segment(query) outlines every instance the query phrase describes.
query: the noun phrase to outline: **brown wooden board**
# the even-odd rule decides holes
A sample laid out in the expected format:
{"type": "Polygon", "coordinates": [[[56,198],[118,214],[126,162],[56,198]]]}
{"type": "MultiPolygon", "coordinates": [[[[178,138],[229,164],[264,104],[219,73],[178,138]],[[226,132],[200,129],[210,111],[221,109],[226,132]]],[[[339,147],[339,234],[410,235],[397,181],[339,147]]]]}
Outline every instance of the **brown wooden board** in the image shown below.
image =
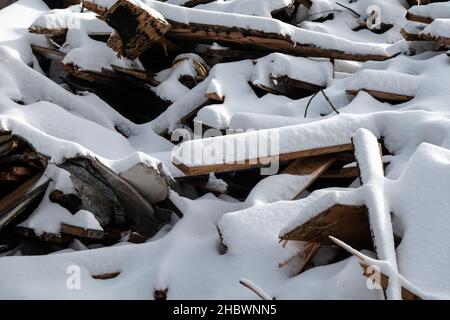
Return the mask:
{"type": "Polygon", "coordinates": [[[413,99],[415,97],[399,94],[379,91],[367,89],[361,89],[359,90],[346,90],[346,93],[352,95],[357,95],[359,91],[363,91],[366,92],[376,99],[382,101],[382,102],[395,103],[402,103],[407,102],[413,99]]]}
{"type": "Polygon", "coordinates": [[[373,245],[372,240],[367,207],[363,206],[353,206],[336,204],[311,219],[294,230],[280,237],[281,240],[289,240],[311,242],[319,243],[324,246],[330,246],[334,244],[329,235],[341,239],[353,247],[360,249],[373,249],[373,245]]]}
{"type": "MultiPolygon", "coordinates": [[[[192,166],[187,166],[182,163],[175,162],[174,165],[178,168],[185,174],[189,176],[192,175],[200,175],[207,174],[211,172],[225,172],[241,170],[262,167],[266,163],[271,162],[261,158],[259,159],[247,159],[241,163],[229,163],[208,165],[192,166]]],[[[279,161],[285,161],[297,159],[330,154],[353,150],[352,144],[345,144],[341,145],[337,145],[313,149],[304,150],[288,153],[281,154],[271,157],[272,160],[278,158],[279,161]]]]}

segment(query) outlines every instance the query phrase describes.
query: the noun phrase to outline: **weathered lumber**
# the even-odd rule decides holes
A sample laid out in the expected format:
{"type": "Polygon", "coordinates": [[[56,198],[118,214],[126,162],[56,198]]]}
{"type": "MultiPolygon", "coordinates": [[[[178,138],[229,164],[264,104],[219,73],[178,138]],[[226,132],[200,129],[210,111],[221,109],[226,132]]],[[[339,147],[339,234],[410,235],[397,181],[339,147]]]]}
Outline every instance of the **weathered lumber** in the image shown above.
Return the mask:
{"type": "Polygon", "coordinates": [[[360,89],[358,90],[346,90],[346,93],[350,95],[356,95],[361,91],[367,92],[369,94],[376,99],[382,101],[382,102],[395,103],[400,103],[407,102],[413,99],[415,97],[405,95],[388,92],[366,89],[360,89]]]}
{"type": "Polygon", "coordinates": [[[110,47],[121,55],[133,60],[138,57],[155,42],[161,42],[163,36],[170,28],[170,24],[158,16],[153,12],[146,10],[126,0],[119,0],[110,8],[102,16],[107,24],[116,30],[107,43],[110,47]]]}
{"type": "Polygon", "coordinates": [[[86,229],[82,227],[62,223],[61,225],[60,232],[64,234],[66,234],[85,239],[96,240],[103,240],[104,236],[104,231],[102,230],[86,229]]]}
{"type": "Polygon", "coordinates": [[[18,1],[19,0],[0,0],[0,9],[2,9],[18,1]]]}
{"type": "Polygon", "coordinates": [[[153,86],[157,86],[161,83],[155,79],[153,74],[146,71],[129,69],[113,65],[112,68],[116,73],[121,74],[141,80],[153,86]]]}
{"type": "MultiPolygon", "coordinates": [[[[179,163],[175,158],[174,165],[185,174],[189,176],[192,175],[198,175],[207,174],[211,172],[225,172],[241,170],[261,167],[268,163],[265,158],[259,158],[257,159],[246,159],[243,161],[238,163],[234,162],[230,163],[215,164],[209,165],[187,166],[182,163],[179,163]]],[[[285,161],[297,159],[330,154],[353,150],[353,146],[350,144],[344,144],[333,146],[323,147],[314,149],[310,149],[287,153],[272,156],[271,159],[276,159],[279,161],[285,161]]]]}
{"type": "Polygon", "coordinates": [[[41,55],[46,58],[51,59],[60,59],[64,58],[65,54],[65,53],[53,48],[51,48],[35,45],[32,44],[31,47],[34,54],[38,54],[41,55]]]}
{"type": "Polygon", "coordinates": [[[428,24],[432,23],[434,19],[430,17],[417,15],[413,14],[408,11],[406,14],[406,19],[412,21],[428,24]]]}
{"type": "Polygon", "coordinates": [[[30,190],[33,186],[39,179],[42,175],[42,172],[41,172],[30,179],[15,190],[7,196],[0,200],[0,229],[6,226],[23,212],[36,201],[40,199],[43,195],[48,185],[48,181],[43,183],[33,190],[31,192],[30,190]]]}
{"type": "Polygon", "coordinates": [[[282,171],[283,174],[288,174],[301,176],[305,176],[309,177],[309,181],[304,186],[303,184],[294,199],[297,199],[303,191],[305,191],[313,182],[319,178],[322,173],[326,170],[336,161],[336,157],[332,156],[319,156],[317,157],[302,158],[294,160],[287,168],[282,171]]]}
{"type": "Polygon", "coordinates": [[[173,40],[192,41],[202,43],[207,43],[218,42],[227,45],[237,45],[243,47],[266,51],[286,53],[297,56],[316,57],[323,57],[336,59],[360,61],[366,61],[370,60],[381,61],[391,58],[387,56],[374,54],[364,54],[350,53],[337,50],[322,48],[309,44],[293,43],[291,39],[278,34],[268,33],[250,29],[233,28],[224,26],[199,24],[197,23],[191,23],[188,25],[174,21],[168,20],[172,27],[166,34],[166,37],[173,40]]]}
{"type": "MultiPolygon", "coordinates": [[[[165,17],[165,21],[161,25],[161,20],[146,11],[146,27],[131,14],[131,21],[135,21],[133,28],[125,28],[127,19],[112,19],[116,21],[108,22],[108,15],[117,8],[127,7],[130,12],[138,13],[145,10],[131,4],[125,0],[122,0],[102,15],[102,19],[106,20],[110,26],[116,29],[120,35],[121,28],[126,29],[127,39],[119,39],[118,35],[110,37],[110,45],[113,49],[129,58],[135,58],[142,54],[152,43],[160,42],[164,39],[169,39],[175,42],[180,41],[209,44],[216,42],[227,45],[250,48],[267,52],[280,52],[299,56],[318,57],[359,61],[366,61],[371,60],[382,61],[392,57],[386,54],[355,53],[332,49],[319,47],[313,44],[297,43],[287,36],[281,34],[264,32],[249,28],[230,27],[228,26],[190,22],[188,24],[165,17]],[[140,45],[133,46],[132,52],[126,52],[120,47],[121,42],[127,43],[129,41],[134,42],[140,45]],[[143,33],[147,27],[148,34],[143,33]]],[[[171,10],[181,10],[175,6],[171,10]]]]}
{"type": "Polygon", "coordinates": [[[37,235],[33,229],[25,227],[17,226],[14,229],[14,233],[19,236],[21,237],[33,239],[42,241],[53,244],[63,245],[67,245],[74,239],[69,235],[49,233],[45,232],[40,235],[37,235]]]}
{"type": "Polygon", "coordinates": [[[363,206],[353,206],[336,204],[315,216],[307,222],[288,233],[280,237],[281,240],[289,240],[319,243],[323,246],[330,246],[335,243],[328,237],[331,235],[343,240],[354,248],[363,249],[373,249],[373,245],[371,235],[367,207],[363,206]]]}

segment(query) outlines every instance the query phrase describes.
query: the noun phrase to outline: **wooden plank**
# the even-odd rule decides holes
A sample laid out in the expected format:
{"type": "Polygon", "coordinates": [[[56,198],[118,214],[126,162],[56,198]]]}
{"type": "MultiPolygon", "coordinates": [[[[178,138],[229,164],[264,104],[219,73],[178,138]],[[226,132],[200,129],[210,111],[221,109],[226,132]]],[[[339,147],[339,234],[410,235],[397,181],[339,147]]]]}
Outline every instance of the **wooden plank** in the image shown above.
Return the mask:
{"type": "Polygon", "coordinates": [[[423,23],[428,24],[432,23],[434,19],[430,17],[417,15],[412,14],[408,11],[406,14],[406,19],[411,21],[423,23]]]}
{"type": "Polygon", "coordinates": [[[32,44],[31,47],[34,54],[38,54],[50,59],[61,59],[65,57],[65,53],[62,52],[57,49],[53,48],[51,48],[35,45],[32,44]]]}
{"type": "Polygon", "coordinates": [[[402,103],[407,102],[413,99],[415,97],[399,94],[393,93],[367,89],[361,89],[357,90],[346,90],[347,94],[356,96],[360,91],[362,91],[366,92],[376,99],[382,101],[382,102],[397,103],[402,103]]]}
{"type": "Polygon", "coordinates": [[[165,36],[170,39],[177,40],[192,41],[200,43],[209,43],[218,42],[227,45],[237,45],[244,47],[260,50],[274,52],[274,51],[298,56],[317,57],[321,57],[346,60],[361,61],[366,61],[370,60],[379,61],[383,61],[392,58],[388,56],[372,54],[358,54],[322,48],[309,44],[294,43],[287,37],[281,35],[275,34],[264,33],[260,31],[248,29],[232,28],[222,26],[191,23],[188,25],[167,19],[172,27],[165,36]]]}
{"type": "Polygon", "coordinates": [[[187,176],[207,174],[213,172],[225,172],[241,170],[261,167],[268,163],[268,158],[273,159],[278,159],[280,161],[285,161],[297,159],[330,154],[353,150],[352,143],[349,144],[338,145],[312,149],[310,149],[287,153],[281,154],[266,158],[252,159],[247,159],[241,163],[235,163],[237,162],[230,163],[207,165],[191,166],[187,166],[182,163],[174,163],[174,165],[182,171],[187,176]]]}
{"type": "Polygon", "coordinates": [[[363,206],[355,206],[336,204],[323,212],[316,215],[311,219],[302,225],[290,232],[280,237],[281,240],[289,240],[310,242],[319,243],[323,246],[330,246],[335,243],[328,237],[331,236],[341,239],[353,247],[359,249],[373,249],[373,245],[372,240],[367,207],[363,206]]]}
{"type": "MultiPolygon", "coordinates": [[[[422,298],[413,293],[409,290],[403,287],[401,289],[402,300],[422,300],[422,298]]],[[[363,271],[363,275],[368,278],[374,279],[374,273],[369,271],[369,266],[363,262],[360,262],[360,265],[363,271]]],[[[380,280],[378,284],[379,285],[384,289],[388,289],[387,288],[389,284],[389,277],[382,273],[380,273],[380,280]]]]}
{"type": "Polygon", "coordinates": [[[207,4],[215,1],[217,0],[189,0],[183,4],[183,6],[191,8],[201,4],[207,4]]]}
{"type": "Polygon", "coordinates": [[[318,157],[302,158],[296,159],[285,169],[281,172],[284,174],[288,174],[300,176],[305,176],[309,177],[309,181],[304,185],[302,185],[301,189],[293,199],[297,199],[301,193],[307,189],[313,182],[317,180],[322,173],[326,170],[336,161],[336,157],[332,156],[320,156],[318,157]]]}
{"type": "Polygon", "coordinates": [[[157,86],[161,83],[155,79],[153,74],[146,71],[129,69],[113,65],[111,67],[115,72],[136,78],[142,80],[147,83],[153,86],[157,86]]]}
{"type": "Polygon", "coordinates": [[[61,225],[60,232],[66,234],[82,238],[96,240],[102,240],[104,237],[104,231],[102,230],[86,229],[82,227],[70,225],[69,224],[61,223],[61,225]]]}

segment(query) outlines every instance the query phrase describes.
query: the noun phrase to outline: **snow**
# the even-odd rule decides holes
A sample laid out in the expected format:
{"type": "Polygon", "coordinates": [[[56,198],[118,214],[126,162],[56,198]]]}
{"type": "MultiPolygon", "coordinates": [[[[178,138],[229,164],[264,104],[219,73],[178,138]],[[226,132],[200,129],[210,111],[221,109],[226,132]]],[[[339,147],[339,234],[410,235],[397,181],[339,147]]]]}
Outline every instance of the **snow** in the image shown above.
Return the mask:
{"type": "Polygon", "coordinates": [[[30,28],[39,27],[37,28],[56,29],[66,29],[77,30],[81,29],[87,33],[93,34],[97,33],[105,33],[107,34],[112,32],[112,28],[107,25],[104,21],[97,19],[95,13],[86,11],[82,12],[81,9],[81,5],[77,5],[64,9],[56,9],[46,12],[33,22],[30,28]]]}
{"type": "MultiPolygon", "coordinates": [[[[182,189],[170,190],[169,199],[183,212],[183,218],[172,217],[170,222],[144,244],[127,243],[127,235],[117,244],[109,247],[85,245],[76,241],[63,250],[44,256],[23,256],[24,251],[0,258],[1,286],[0,299],[153,299],[153,290],[168,288],[168,299],[256,299],[255,294],[240,284],[240,280],[277,299],[384,299],[383,290],[368,290],[359,262],[378,266],[391,279],[385,297],[398,300],[403,286],[423,298],[450,298],[448,227],[450,223],[448,192],[450,185],[449,57],[443,52],[426,52],[412,56],[401,54],[387,61],[360,63],[296,57],[274,52],[259,59],[216,64],[205,79],[190,90],[177,81],[181,75],[198,76],[194,61],[207,65],[198,55],[191,53],[177,57],[172,68],[154,71],[160,85],[152,88],[160,97],[173,102],[156,120],[140,125],[127,120],[93,93],[72,92],[43,75],[29,44],[50,45],[44,35],[28,34],[27,29],[32,25],[47,28],[69,28],[66,41],[59,50],[66,54],[63,63],[91,71],[111,70],[112,65],[144,71],[142,62],[120,58],[105,44],[87,37],[89,33],[112,31],[91,12],[79,13],[80,6],[50,11],[40,0],[20,0],[0,11],[0,131],[10,131],[26,140],[36,150],[50,159],[43,178],[50,180],[46,193],[35,211],[20,225],[34,230],[37,235],[60,232],[61,223],[97,230],[103,230],[93,213],[81,210],[73,214],[48,198],[54,189],[67,193],[76,192],[69,173],[57,166],[69,157],[84,156],[97,160],[120,175],[141,163],[166,175],[168,179],[184,176],[172,163],[172,154],[186,166],[223,163],[253,157],[262,157],[337,145],[353,143],[361,177],[347,188],[326,188],[299,194],[311,181],[311,177],[282,174],[264,177],[242,202],[227,194],[206,193],[202,196],[182,189]],[[278,264],[301,252],[303,245],[290,242],[283,248],[278,237],[291,231],[334,204],[367,205],[376,252],[359,252],[335,240],[342,247],[355,256],[336,262],[331,259],[332,253],[322,251],[309,270],[297,275],[302,258],[297,256],[280,269],[278,264]],[[297,100],[269,93],[259,98],[250,84],[274,87],[273,77],[285,76],[321,86],[340,113],[335,114],[322,94],[297,100]],[[166,130],[171,133],[186,127],[180,119],[198,108],[195,121],[217,129],[237,129],[237,133],[182,142],[174,152],[174,144],[160,134],[166,130]],[[413,96],[413,100],[397,105],[378,102],[365,91],[352,98],[344,92],[348,90],[366,89],[413,96]],[[81,267],[81,290],[71,290],[66,286],[68,271],[71,266],[81,267]],[[391,155],[384,158],[390,162],[383,174],[377,139],[382,139],[391,155]],[[95,280],[92,275],[120,271],[119,277],[105,281],[95,280]],[[204,106],[208,92],[224,97],[224,101],[204,106]],[[230,152],[212,156],[212,151],[224,148],[230,152]],[[264,148],[267,136],[273,143],[270,150],[264,148]],[[238,144],[248,146],[248,151],[234,150],[238,144]],[[397,248],[394,244],[394,235],[402,240],[397,248]]],[[[362,14],[359,18],[333,1],[314,1],[311,10],[301,9],[295,20],[296,26],[271,19],[270,12],[291,2],[283,0],[260,1],[252,0],[218,1],[191,9],[180,6],[184,1],[131,0],[160,19],[190,23],[220,24],[282,34],[297,43],[311,43],[324,48],[389,56],[406,48],[399,31],[405,22],[406,1],[362,0],[342,3],[362,14]],[[369,30],[351,31],[365,22],[371,3],[381,8],[383,23],[394,25],[386,33],[378,34],[369,30]],[[334,18],[321,22],[312,20],[326,16],[323,10],[334,10],[334,18]]],[[[428,26],[419,24],[425,34],[449,36],[446,2],[410,8],[410,12],[430,15],[436,20],[428,26]]],[[[211,172],[206,186],[216,193],[226,193],[230,185],[211,172]]],[[[111,7],[116,0],[92,0],[103,7],[111,7]]]]}
{"type": "Polygon", "coordinates": [[[434,20],[434,19],[445,18],[450,19],[450,4],[445,2],[437,2],[435,3],[431,3],[427,5],[419,5],[413,6],[407,11],[412,14],[425,17],[428,17],[434,20]]]}
{"type": "Polygon", "coordinates": [[[432,23],[424,28],[420,33],[421,34],[430,35],[434,37],[437,37],[450,38],[450,19],[435,19],[432,23]]]}

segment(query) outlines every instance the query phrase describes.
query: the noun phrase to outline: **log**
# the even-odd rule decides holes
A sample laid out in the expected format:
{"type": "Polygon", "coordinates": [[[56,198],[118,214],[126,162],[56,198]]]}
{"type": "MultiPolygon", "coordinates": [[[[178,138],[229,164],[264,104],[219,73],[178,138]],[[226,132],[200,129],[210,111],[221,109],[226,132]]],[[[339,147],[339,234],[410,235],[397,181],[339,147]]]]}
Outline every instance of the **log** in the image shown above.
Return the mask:
{"type": "Polygon", "coordinates": [[[62,223],[61,226],[60,231],[61,233],[85,239],[94,240],[103,240],[104,236],[104,231],[102,230],[86,229],[82,227],[70,225],[68,224],[62,223]]]}
{"type": "Polygon", "coordinates": [[[302,176],[308,176],[310,180],[306,184],[301,186],[301,188],[297,194],[294,198],[294,200],[298,198],[302,192],[306,190],[312,183],[318,179],[323,172],[327,169],[336,161],[336,157],[332,156],[319,156],[317,157],[301,158],[293,161],[287,168],[282,171],[283,174],[288,174],[302,176]]]}
{"type": "Polygon", "coordinates": [[[190,41],[209,44],[214,42],[218,42],[230,46],[236,45],[240,47],[251,48],[258,50],[273,52],[279,52],[297,56],[314,57],[359,61],[367,61],[369,60],[382,61],[386,60],[392,57],[382,55],[350,53],[342,51],[318,47],[311,44],[294,43],[288,38],[279,34],[267,33],[250,29],[245,29],[215,25],[208,25],[196,23],[191,23],[188,25],[174,21],[168,20],[172,27],[166,34],[166,37],[175,41],[190,41]]]}
{"type": "Polygon", "coordinates": [[[18,1],[19,0],[0,0],[0,9],[2,9],[18,1]]]}

